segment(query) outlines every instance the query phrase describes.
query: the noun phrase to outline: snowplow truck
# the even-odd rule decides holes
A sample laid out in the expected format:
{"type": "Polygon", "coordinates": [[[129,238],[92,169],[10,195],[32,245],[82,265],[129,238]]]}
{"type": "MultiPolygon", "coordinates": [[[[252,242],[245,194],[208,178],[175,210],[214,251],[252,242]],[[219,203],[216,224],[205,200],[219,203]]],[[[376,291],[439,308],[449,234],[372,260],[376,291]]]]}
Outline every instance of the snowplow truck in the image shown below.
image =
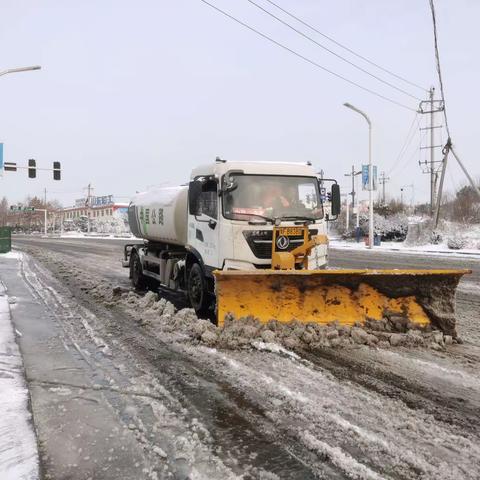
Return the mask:
{"type": "Polygon", "coordinates": [[[456,336],[454,308],[456,287],[465,270],[354,270],[328,269],[328,238],[326,232],[327,222],[337,219],[340,209],[340,191],[336,181],[318,177],[310,163],[237,162],[218,159],[213,163],[193,169],[189,184],[172,187],[158,187],[136,195],[129,206],[128,217],[132,233],[144,242],[125,245],[123,266],[129,268],[131,281],[135,288],[142,289],[150,285],[184,293],[198,315],[207,315],[215,308],[218,325],[222,325],[227,315],[237,318],[252,316],[264,322],[274,319],[283,322],[297,321],[327,324],[334,322],[346,325],[356,325],[389,320],[421,329],[437,328],[449,335],[456,336]]]}

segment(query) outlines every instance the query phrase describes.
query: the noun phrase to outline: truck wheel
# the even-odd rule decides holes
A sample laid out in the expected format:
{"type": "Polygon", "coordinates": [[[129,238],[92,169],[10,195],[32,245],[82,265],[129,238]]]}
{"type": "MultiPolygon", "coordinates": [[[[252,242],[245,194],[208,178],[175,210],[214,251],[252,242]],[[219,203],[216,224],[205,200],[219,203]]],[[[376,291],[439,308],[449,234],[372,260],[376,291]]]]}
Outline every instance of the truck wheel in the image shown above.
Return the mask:
{"type": "Polygon", "coordinates": [[[146,289],[146,279],[143,273],[142,265],[139,256],[137,252],[132,252],[131,256],[130,267],[130,274],[131,282],[135,289],[142,290],[146,289]]]}
{"type": "Polygon", "coordinates": [[[189,271],[188,280],[188,296],[192,307],[198,315],[204,315],[208,313],[211,304],[210,297],[207,290],[207,283],[202,269],[198,263],[194,263],[189,271]]]}

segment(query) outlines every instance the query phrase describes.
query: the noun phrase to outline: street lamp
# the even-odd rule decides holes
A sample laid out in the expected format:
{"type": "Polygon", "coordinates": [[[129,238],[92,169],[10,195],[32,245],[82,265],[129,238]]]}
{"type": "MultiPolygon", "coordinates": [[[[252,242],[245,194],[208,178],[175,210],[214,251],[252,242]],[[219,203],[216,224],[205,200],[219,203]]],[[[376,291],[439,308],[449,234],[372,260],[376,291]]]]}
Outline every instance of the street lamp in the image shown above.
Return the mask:
{"type": "Polygon", "coordinates": [[[369,172],[369,243],[368,247],[373,248],[374,227],[373,214],[373,182],[372,151],[372,127],[371,122],[368,116],[362,111],[355,107],[349,103],[344,103],[344,106],[358,113],[364,117],[368,124],[369,132],[369,172]]]}
{"type": "Polygon", "coordinates": [[[22,72],[27,71],[40,70],[41,68],[41,66],[37,66],[39,65],[35,66],[21,67],[17,68],[9,69],[2,71],[0,71],[0,76],[6,75],[6,74],[22,72]]]}

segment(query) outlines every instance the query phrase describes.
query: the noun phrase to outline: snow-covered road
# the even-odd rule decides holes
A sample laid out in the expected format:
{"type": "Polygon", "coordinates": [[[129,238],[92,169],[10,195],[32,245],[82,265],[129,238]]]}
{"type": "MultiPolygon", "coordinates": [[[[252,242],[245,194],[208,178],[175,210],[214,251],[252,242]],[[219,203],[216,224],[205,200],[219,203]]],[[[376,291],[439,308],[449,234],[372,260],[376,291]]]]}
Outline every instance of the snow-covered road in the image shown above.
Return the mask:
{"type": "MultiPolygon", "coordinates": [[[[119,420],[134,437],[143,452],[143,477],[151,478],[249,478],[476,479],[480,476],[480,339],[477,326],[480,307],[479,267],[473,263],[474,275],[462,283],[459,295],[459,329],[466,342],[438,352],[420,348],[375,349],[366,346],[292,354],[265,344],[237,350],[211,348],[169,328],[165,322],[151,323],[136,310],[140,304],[117,301],[110,295],[114,286],[128,287],[127,271],[120,267],[122,242],[75,240],[20,240],[15,244],[31,254],[23,260],[23,277],[63,327],[66,345],[75,345],[82,354],[93,385],[100,390],[119,420]]],[[[417,266],[427,266],[424,258],[391,256],[365,257],[331,251],[331,262],[339,266],[367,266],[404,265],[416,261],[417,266]]],[[[86,385],[63,385],[59,383],[59,394],[75,395],[76,389],[87,389],[86,385]]]]}

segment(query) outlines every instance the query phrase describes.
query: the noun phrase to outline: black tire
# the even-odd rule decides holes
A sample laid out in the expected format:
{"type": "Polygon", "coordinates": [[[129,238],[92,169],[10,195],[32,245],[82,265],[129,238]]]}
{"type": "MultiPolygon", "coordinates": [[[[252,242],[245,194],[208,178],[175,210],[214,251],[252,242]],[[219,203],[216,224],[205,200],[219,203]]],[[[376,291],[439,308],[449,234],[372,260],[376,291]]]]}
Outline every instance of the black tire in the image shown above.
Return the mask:
{"type": "Polygon", "coordinates": [[[147,286],[147,279],[143,274],[143,270],[139,255],[135,250],[131,255],[130,264],[130,274],[131,282],[134,288],[138,290],[145,290],[147,286]]]}
{"type": "Polygon", "coordinates": [[[201,266],[197,263],[193,263],[189,271],[187,285],[188,296],[190,304],[197,314],[198,315],[204,315],[208,314],[211,306],[211,297],[207,288],[207,282],[201,266]]]}

